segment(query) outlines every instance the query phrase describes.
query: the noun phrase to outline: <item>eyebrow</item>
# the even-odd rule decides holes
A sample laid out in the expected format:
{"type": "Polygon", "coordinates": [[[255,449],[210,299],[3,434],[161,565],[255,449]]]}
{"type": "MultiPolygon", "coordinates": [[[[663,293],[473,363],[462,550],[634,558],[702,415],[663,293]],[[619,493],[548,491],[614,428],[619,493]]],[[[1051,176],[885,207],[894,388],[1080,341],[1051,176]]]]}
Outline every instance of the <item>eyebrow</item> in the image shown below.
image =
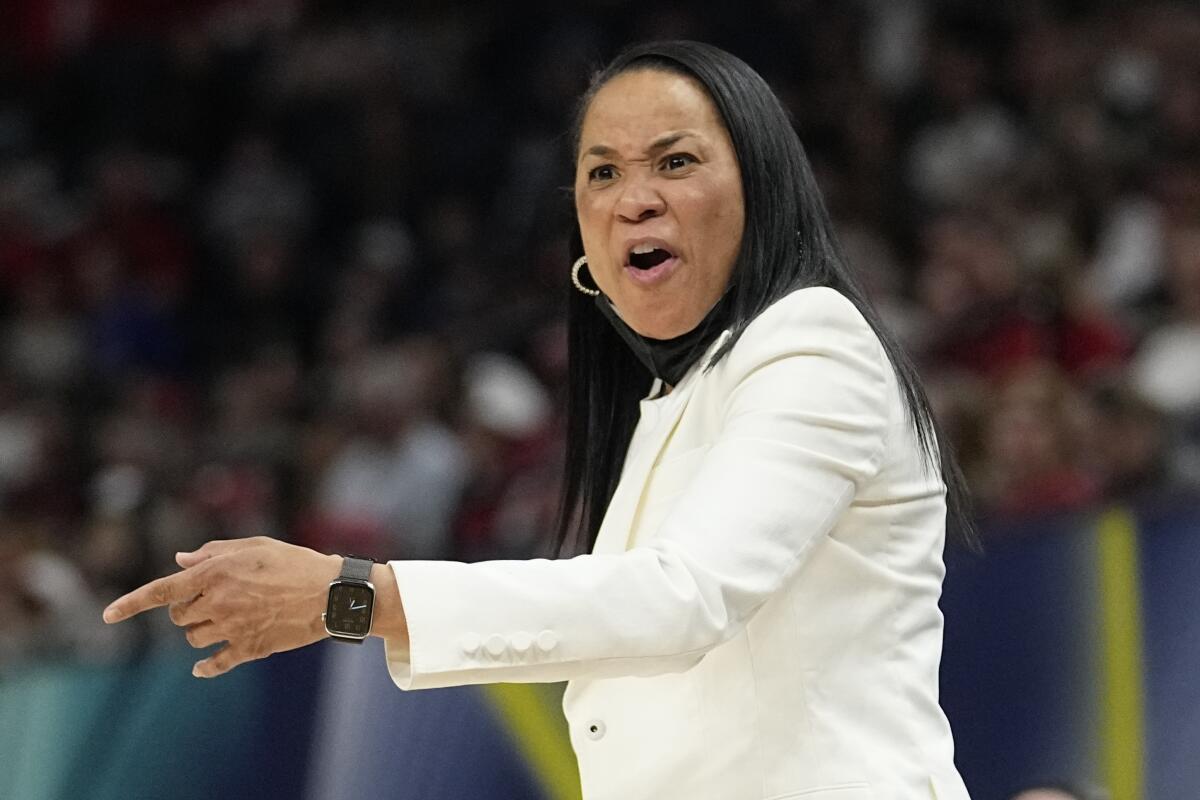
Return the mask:
{"type": "MultiPolygon", "coordinates": [[[[647,154],[655,154],[668,148],[685,138],[698,136],[695,132],[687,130],[667,134],[655,140],[646,150],[647,154]]],[[[589,148],[581,155],[581,159],[587,156],[596,156],[604,158],[615,156],[618,152],[612,148],[602,144],[597,144],[589,148]]]]}

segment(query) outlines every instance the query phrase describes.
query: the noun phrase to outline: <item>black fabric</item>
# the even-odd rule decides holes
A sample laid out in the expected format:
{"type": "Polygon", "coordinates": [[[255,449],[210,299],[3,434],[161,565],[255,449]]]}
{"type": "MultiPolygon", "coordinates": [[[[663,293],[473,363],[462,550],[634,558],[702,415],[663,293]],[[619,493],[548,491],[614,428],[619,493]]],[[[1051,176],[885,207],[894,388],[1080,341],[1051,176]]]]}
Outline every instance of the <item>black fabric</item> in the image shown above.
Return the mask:
{"type": "Polygon", "coordinates": [[[728,299],[731,295],[727,291],[695,328],[677,337],[667,340],[652,339],[641,335],[634,330],[619,316],[606,296],[602,294],[595,297],[597,307],[652,375],[670,386],[675,386],[693,364],[704,354],[708,347],[723,330],[727,314],[728,299]]]}

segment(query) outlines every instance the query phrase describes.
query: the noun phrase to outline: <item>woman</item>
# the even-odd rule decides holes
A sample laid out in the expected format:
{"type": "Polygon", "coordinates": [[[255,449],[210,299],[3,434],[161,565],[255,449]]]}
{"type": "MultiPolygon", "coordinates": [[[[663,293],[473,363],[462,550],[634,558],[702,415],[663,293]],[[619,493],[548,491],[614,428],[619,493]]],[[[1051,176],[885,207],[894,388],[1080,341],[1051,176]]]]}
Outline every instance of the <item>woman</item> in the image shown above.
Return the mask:
{"type": "MultiPolygon", "coordinates": [[[[946,512],[962,522],[962,484],[948,453],[937,454],[935,425],[913,369],[881,325],[843,264],[806,158],[778,101],[762,79],[741,61],[708,45],[676,42],[635,46],[597,75],[577,117],[575,201],[578,223],[570,318],[569,452],[560,541],[588,554],[569,559],[479,563],[413,562],[367,565],[376,590],[372,633],[385,638],[391,676],[404,689],[488,682],[570,680],[564,704],[587,798],[809,798],[967,798],[952,761],[952,735],[936,700],[943,620],[938,609],[946,512]]],[[[327,635],[318,617],[343,560],[266,539],[211,543],[178,559],[185,569],[115,601],[105,615],[110,622],[165,603],[194,646],[229,643],[195,669],[203,677],[327,635]]]]}

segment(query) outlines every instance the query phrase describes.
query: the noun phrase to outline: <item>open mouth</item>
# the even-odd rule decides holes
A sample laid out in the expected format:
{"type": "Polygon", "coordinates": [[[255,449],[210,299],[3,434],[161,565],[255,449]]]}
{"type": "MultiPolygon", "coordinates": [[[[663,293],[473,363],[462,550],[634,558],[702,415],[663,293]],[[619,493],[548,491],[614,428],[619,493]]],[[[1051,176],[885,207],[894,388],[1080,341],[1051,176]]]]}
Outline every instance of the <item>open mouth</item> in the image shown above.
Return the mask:
{"type": "Polygon", "coordinates": [[[655,247],[648,247],[644,248],[638,247],[630,252],[628,261],[629,265],[640,270],[648,270],[653,268],[673,257],[672,253],[664,249],[655,247]]]}

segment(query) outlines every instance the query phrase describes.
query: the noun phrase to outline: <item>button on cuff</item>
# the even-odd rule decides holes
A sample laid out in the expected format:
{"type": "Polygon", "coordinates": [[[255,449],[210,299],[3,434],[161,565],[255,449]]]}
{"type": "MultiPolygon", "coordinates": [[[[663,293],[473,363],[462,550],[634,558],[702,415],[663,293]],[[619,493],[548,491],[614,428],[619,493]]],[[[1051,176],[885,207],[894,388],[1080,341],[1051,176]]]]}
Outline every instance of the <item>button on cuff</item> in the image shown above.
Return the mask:
{"type": "Polygon", "coordinates": [[[546,629],[540,632],[536,639],[536,645],[539,650],[544,653],[548,653],[555,649],[559,642],[558,636],[554,631],[546,629]]]}
{"type": "Polygon", "coordinates": [[[459,643],[464,655],[472,656],[478,653],[482,643],[481,638],[477,633],[466,633],[460,637],[459,643]]]}

